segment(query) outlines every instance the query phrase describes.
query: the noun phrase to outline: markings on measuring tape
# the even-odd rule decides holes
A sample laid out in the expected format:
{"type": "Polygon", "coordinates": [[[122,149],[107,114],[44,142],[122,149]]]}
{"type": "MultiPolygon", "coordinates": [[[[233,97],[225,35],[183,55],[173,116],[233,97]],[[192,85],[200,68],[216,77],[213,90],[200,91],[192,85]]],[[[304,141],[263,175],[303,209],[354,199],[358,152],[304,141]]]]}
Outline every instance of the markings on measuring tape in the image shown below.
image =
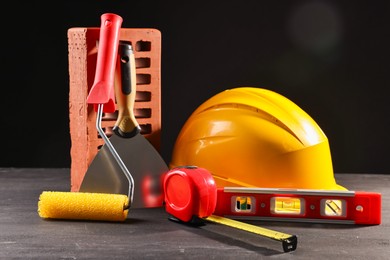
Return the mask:
{"type": "Polygon", "coordinates": [[[227,218],[215,215],[212,215],[204,219],[211,222],[222,224],[231,227],[249,232],[276,240],[282,242],[284,252],[294,251],[297,247],[297,236],[284,233],[264,228],[246,223],[227,218]]]}
{"type": "Polygon", "coordinates": [[[376,225],[381,223],[381,193],[354,191],[332,191],[301,189],[280,189],[258,188],[234,187],[218,188],[217,195],[218,203],[214,214],[216,215],[239,219],[258,220],[274,220],[304,222],[353,224],[363,224],[376,225]]]}

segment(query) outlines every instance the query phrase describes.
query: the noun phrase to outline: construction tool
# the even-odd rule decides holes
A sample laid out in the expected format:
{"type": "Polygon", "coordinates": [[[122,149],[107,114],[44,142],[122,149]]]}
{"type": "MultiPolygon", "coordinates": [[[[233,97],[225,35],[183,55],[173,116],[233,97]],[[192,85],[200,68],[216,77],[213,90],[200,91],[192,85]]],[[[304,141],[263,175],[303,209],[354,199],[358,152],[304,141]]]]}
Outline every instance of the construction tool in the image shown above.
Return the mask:
{"type": "Polygon", "coordinates": [[[220,216],[214,214],[216,206],[218,205],[217,196],[217,188],[214,179],[208,170],[194,166],[184,166],[172,169],[165,175],[164,182],[165,206],[166,212],[171,215],[170,219],[173,220],[196,225],[202,224],[206,221],[213,222],[249,232],[278,241],[282,242],[284,252],[287,252],[296,250],[298,240],[297,236],[284,233],[260,227],[220,216]]]}
{"type": "Polygon", "coordinates": [[[215,215],[212,215],[204,219],[207,221],[225,225],[234,228],[242,230],[256,234],[265,237],[278,241],[282,242],[283,251],[288,252],[296,250],[298,241],[297,235],[292,235],[285,233],[265,228],[239,221],[228,218],[215,215]]]}
{"type": "Polygon", "coordinates": [[[377,225],[381,223],[381,194],[376,192],[354,191],[334,191],[299,189],[278,189],[233,187],[217,188],[217,198],[218,202],[214,214],[235,219],[283,221],[298,222],[327,223],[340,224],[377,225]]]}
{"type": "MultiPolygon", "coordinates": [[[[115,94],[117,103],[118,117],[112,130],[114,134],[107,140],[91,163],[85,175],[82,183],[80,187],[80,192],[118,193],[123,194],[127,194],[131,186],[137,185],[137,189],[130,189],[133,193],[131,207],[136,208],[163,207],[163,192],[162,188],[163,174],[168,171],[168,167],[165,162],[149,141],[140,133],[141,129],[134,114],[134,105],[136,93],[136,77],[135,58],[131,44],[120,40],[119,47],[118,69],[115,79],[115,94]],[[121,167],[121,163],[112,163],[112,155],[116,155],[119,157],[131,174],[122,174],[127,171],[121,167]]],[[[106,137],[101,129],[99,133],[102,137],[106,137]]]]}
{"type": "MultiPolygon", "coordinates": [[[[116,14],[106,13],[101,16],[101,22],[97,63],[94,83],[89,94],[87,102],[90,104],[96,104],[97,113],[96,126],[98,131],[102,136],[110,150],[110,157],[115,159],[105,163],[112,165],[119,165],[121,172],[117,174],[125,175],[128,180],[128,189],[126,193],[122,194],[110,194],[115,193],[112,189],[109,193],[96,193],[92,191],[78,192],[61,192],[45,191],[40,195],[38,205],[38,213],[42,218],[57,219],[77,219],[92,220],[115,221],[123,221],[127,218],[128,210],[132,202],[134,185],[132,181],[131,175],[111,144],[101,127],[101,120],[103,111],[108,112],[115,112],[114,81],[116,60],[118,52],[119,31],[122,23],[122,18],[116,14]]],[[[101,174],[108,174],[117,169],[113,167],[107,172],[101,174]]]]}

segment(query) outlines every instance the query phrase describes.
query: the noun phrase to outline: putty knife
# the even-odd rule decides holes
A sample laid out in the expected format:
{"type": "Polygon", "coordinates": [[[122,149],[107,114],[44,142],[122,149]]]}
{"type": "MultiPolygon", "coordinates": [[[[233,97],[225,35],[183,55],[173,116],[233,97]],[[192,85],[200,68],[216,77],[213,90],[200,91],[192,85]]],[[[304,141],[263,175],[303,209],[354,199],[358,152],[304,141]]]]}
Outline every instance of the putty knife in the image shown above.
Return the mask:
{"type": "MultiPolygon", "coordinates": [[[[129,171],[133,179],[134,185],[134,194],[131,207],[136,208],[159,207],[163,205],[163,189],[162,187],[163,175],[169,170],[167,165],[160,155],[151,144],[140,132],[141,129],[134,115],[134,106],[136,91],[136,72],[134,55],[131,44],[126,42],[121,41],[119,45],[119,56],[117,60],[116,80],[115,89],[118,113],[118,117],[113,130],[114,134],[108,139],[129,171]]],[[[112,193],[129,194],[129,180],[114,158],[112,152],[107,144],[104,144],[91,163],[86,173],[79,191],[88,192],[112,193]]]]}

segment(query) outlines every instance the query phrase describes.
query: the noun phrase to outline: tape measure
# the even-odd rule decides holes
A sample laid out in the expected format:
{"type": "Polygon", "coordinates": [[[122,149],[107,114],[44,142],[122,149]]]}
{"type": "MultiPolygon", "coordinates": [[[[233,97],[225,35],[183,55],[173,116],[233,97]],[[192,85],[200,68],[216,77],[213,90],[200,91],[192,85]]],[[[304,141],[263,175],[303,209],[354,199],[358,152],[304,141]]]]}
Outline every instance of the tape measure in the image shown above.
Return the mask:
{"type": "Polygon", "coordinates": [[[222,224],[234,228],[242,230],[266,237],[280,242],[281,240],[284,252],[294,251],[297,247],[298,240],[296,235],[292,235],[264,228],[246,223],[215,215],[212,215],[204,219],[211,222],[222,224]]]}
{"type": "Polygon", "coordinates": [[[296,236],[252,225],[242,222],[219,216],[213,214],[217,204],[217,188],[214,180],[211,174],[205,169],[194,166],[187,166],[170,170],[164,177],[164,199],[166,211],[174,217],[170,219],[193,224],[199,223],[199,219],[224,225],[249,232],[278,241],[282,242],[284,252],[294,251],[297,247],[297,238],[296,236]]]}

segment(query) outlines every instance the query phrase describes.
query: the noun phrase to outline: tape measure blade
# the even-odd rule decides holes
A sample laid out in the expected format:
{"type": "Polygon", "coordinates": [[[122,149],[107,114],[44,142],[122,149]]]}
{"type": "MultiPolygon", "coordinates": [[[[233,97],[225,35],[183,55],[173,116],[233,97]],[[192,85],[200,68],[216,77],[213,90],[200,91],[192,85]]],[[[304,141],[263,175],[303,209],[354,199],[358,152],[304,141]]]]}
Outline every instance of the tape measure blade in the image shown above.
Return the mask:
{"type": "Polygon", "coordinates": [[[274,240],[281,241],[283,244],[283,250],[286,252],[290,251],[294,251],[297,247],[297,237],[294,235],[292,235],[269,229],[264,228],[246,223],[219,216],[215,215],[211,215],[210,217],[204,218],[205,220],[216,223],[221,224],[238,229],[239,229],[259,235],[270,238],[274,240]]]}

